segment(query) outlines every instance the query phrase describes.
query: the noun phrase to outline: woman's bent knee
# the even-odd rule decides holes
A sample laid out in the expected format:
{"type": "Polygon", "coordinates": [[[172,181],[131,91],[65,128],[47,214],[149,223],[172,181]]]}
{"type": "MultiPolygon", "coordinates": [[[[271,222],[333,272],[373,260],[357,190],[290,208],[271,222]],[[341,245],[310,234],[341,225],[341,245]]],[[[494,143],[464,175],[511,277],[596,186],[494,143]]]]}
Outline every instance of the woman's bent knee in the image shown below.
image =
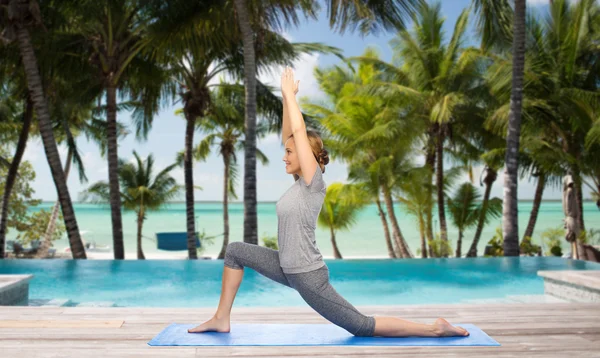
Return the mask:
{"type": "Polygon", "coordinates": [[[227,245],[226,252],[224,260],[224,265],[230,268],[235,269],[243,269],[243,265],[241,265],[239,261],[240,253],[244,244],[243,242],[232,242],[227,245]]]}
{"type": "Polygon", "coordinates": [[[375,330],[375,318],[372,316],[365,316],[365,321],[357,331],[353,333],[354,336],[361,337],[370,337],[374,336],[375,330]]]}

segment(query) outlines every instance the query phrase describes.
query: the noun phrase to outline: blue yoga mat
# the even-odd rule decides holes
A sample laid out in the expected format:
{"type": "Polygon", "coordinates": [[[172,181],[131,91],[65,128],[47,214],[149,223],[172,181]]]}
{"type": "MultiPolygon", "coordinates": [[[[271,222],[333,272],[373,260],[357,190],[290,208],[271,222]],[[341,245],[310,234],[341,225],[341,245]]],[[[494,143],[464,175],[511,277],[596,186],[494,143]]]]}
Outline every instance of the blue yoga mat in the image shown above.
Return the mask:
{"type": "Polygon", "coordinates": [[[319,346],[323,345],[348,346],[500,346],[497,342],[476,326],[471,324],[456,324],[470,331],[470,337],[444,337],[440,338],[418,337],[395,338],[377,337],[356,337],[350,334],[345,330],[333,324],[232,324],[230,333],[207,332],[203,333],[188,333],[187,329],[198,326],[193,324],[182,324],[172,323],[151,340],[147,345],[154,346],[319,346]]]}

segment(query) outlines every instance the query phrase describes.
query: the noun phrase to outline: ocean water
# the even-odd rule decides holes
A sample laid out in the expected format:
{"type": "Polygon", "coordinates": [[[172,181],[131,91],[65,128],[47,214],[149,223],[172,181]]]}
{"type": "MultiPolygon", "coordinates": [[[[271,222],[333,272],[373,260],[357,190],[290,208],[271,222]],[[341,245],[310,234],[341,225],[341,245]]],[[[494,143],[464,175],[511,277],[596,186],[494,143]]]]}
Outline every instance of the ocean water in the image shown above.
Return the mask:
{"type": "MultiPolygon", "coordinates": [[[[452,303],[466,303],[475,300],[506,299],[516,295],[542,295],[544,291],[543,279],[536,274],[540,270],[600,270],[600,264],[554,257],[503,257],[499,258],[378,260],[325,260],[330,272],[330,280],[335,289],[351,303],[357,305],[380,305],[452,303]]],[[[118,306],[133,307],[217,307],[219,299],[223,266],[220,260],[0,260],[0,274],[34,274],[30,283],[29,298],[33,300],[64,299],[70,300],[70,305],[98,302],[110,302],[118,306]]],[[[236,297],[234,306],[306,306],[297,291],[270,280],[252,270],[245,270],[243,282],[236,297]]]]}
{"type": "MultiPolygon", "coordinates": [[[[382,226],[375,203],[362,209],[357,218],[356,224],[346,231],[337,231],[336,236],[337,243],[343,257],[386,257],[387,253],[382,226]]],[[[186,231],[185,203],[172,203],[157,211],[148,213],[143,230],[143,249],[145,253],[171,253],[157,250],[155,241],[155,233],[169,231],[186,231]]],[[[110,210],[108,206],[77,202],[74,206],[79,227],[85,240],[112,246],[110,210]]],[[[196,226],[199,232],[205,231],[208,236],[223,234],[223,203],[207,202],[200,202],[195,204],[196,226]]],[[[549,228],[562,227],[563,214],[561,201],[544,201],[541,206],[533,238],[534,243],[541,244],[540,233],[549,228]]],[[[275,210],[275,202],[262,202],[257,205],[258,217],[258,232],[259,240],[265,236],[275,237],[277,233],[277,218],[275,210]]],[[[397,203],[395,209],[401,230],[412,252],[416,255],[420,242],[417,222],[413,216],[406,214],[401,204],[397,203]]],[[[136,250],[136,218],[133,212],[123,211],[123,224],[126,258],[134,258],[136,250]]],[[[238,203],[229,203],[230,241],[243,241],[243,203],[238,203]]],[[[317,244],[324,257],[333,257],[329,228],[317,227],[316,234],[317,244]]],[[[600,212],[594,202],[584,202],[584,216],[586,227],[600,229],[600,212]]],[[[495,233],[496,228],[501,226],[501,217],[493,220],[484,228],[477,252],[481,255],[487,242],[495,233]]],[[[532,206],[531,201],[521,201],[519,205],[519,229],[521,238],[527,224],[532,206]]],[[[212,245],[206,245],[202,255],[215,256],[219,253],[222,243],[222,236],[215,238],[212,245]]],[[[452,224],[447,212],[448,236],[454,248],[457,240],[458,230],[452,224]]],[[[463,243],[463,252],[469,248],[475,231],[474,227],[465,232],[463,243]]],[[[65,235],[62,239],[55,241],[54,246],[58,251],[62,251],[69,246],[65,235]]],[[[29,210],[52,209],[53,203],[47,202],[29,210]]],[[[434,215],[434,233],[439,231],[438,216],[434,215]]],[[[16,234],[13,229],[8,235],[8,239],[14,238],[16,234]]],[[[181,256],[186,254],[180,251],[171,254],[181,256]]],[[[568,247],[566,240],[563,244],[563,250],[568,247]]]]}

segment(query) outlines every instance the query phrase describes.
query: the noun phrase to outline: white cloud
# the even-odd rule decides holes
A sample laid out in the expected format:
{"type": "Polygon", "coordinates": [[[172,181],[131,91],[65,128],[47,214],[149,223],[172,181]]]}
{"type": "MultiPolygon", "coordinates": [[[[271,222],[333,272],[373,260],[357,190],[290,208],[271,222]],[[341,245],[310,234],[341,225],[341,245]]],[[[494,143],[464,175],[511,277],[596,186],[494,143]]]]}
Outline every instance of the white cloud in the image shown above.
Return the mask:
{"type": "Polygon", "coordinates": [[[527,0],[527,4],[533,6],[538,6],[545,5],[549,4],[549,0],[527,0]]]}
{"type": "MultiPolygon", "coordinates": [[[[314,98],[315,97],[321,97],[325,95],[321,90],[313,73],[314,69],[318,65],[320,54],[316,53],[312,54],[308,54],[301,54],[299,59],[293,62],[292,67],[294,71],[294,78],[300,81],[299,86],[298,97],[306,96],[314,98]]],[[[281,95],[280,90],[280,80],[281,74],[284,69],[282,66],[273,66],[259,75],[259,79],[266,84],[274,87],[276,95],[281,95]]]]}
{"type": "MultiPolygon", "coordinates": [[[[295,79],[300,79],[298,96],[321,97],[325,95],[320,89],[313,73],[314,68],[318,65],[320,54],[317,53],[311,54],[300,54],[300,58],[293,62],[292,67],[294,69],[295,79]]],[[[283,66],[272,66],[262,70],[258,74],[258,79],[262,82],[274,88],[274,93],[279,96],[281,95],[280,90],[280,77],[283,70],[283,66]]],[[[233,77],[227,73],[222,73],[210,80],[209,85],[218,84],[222,80],[227,83],[233,83],[233,77]]],[[[294,41],[288,33],[284,32],[280,34],[289,41],[294,41]]],[[[211,71],[214,67],[213,63],[209,68],[211,71]]]]}

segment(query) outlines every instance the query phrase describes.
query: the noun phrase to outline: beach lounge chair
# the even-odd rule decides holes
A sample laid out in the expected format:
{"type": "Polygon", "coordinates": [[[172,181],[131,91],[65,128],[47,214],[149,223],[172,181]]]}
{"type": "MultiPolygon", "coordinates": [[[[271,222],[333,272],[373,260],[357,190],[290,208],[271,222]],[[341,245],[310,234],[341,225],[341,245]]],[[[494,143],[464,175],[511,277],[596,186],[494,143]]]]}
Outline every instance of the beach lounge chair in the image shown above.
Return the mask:
{"type": "MultiPolygon", "coordinates": [[[[156,233],[157,243],[157,249],[161,250],[172,251],[180,251],[187,250],[187,232],[162,232],[160,233],[156,233]]],[[[196,235],[196,247],[199,248],[201,247],[201,243],[197,234],[196,235]]]]}

